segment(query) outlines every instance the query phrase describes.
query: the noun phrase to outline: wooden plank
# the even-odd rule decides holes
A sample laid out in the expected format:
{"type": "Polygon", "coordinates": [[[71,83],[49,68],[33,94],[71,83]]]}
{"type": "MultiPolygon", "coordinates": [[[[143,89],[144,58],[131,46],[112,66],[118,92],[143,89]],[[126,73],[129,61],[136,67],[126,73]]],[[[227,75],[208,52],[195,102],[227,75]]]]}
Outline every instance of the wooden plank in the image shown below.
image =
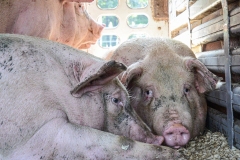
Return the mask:
{"type": "Polygon", "coordinates": [[[218,17],[222,16],[222,9],[220,9],[202,18],[202,23],[205,23],[209,21],[218,17]]]}
{"type": "MultiPolygon", "coordinates": [[[[233,107],[234,111],[240,113],[240,106],[238,105],[233,104],[233,107]]],[[[240,98],[240,97],[239,96],[239,98],[240,98]]]]}
{"type": "Polygon", "coordinates": [[[202,21],[201,20],[197,20],[191,23],[191,29],[192,29],[202,24],[202,21]]]}
{"type": "Polygon", "coordinates": [[[197,45],[199,46],[192,47],[191,49],[194,53],[196,56],[201,52],[202,52],[202,45],[197,45]]]}
{"type": "MultiPolygon", "coordinates": [[[[221,56],[217,57],[213,57],[199,58],[199,59],[207,68],[213,72],[218,73],[225,73],[224,68],[224,64],[225,60],[224,56],[221,56]]],[[[240,63],[239,65],[240,56],[233,56],[232,61],[233,61],[231,69],[232,73],[233,74],[240,75],[240,63]]]]}
{"type": "MultiPolygon", "coordinates": [[[[239,4],[237,8],[234,9],[230,12],[230,16],[232,16],[236,14],[240,13],[240,6],[239,8],[240,5],[240,4],[239,4]]],[[[240,1],[238,2],[240,3],[240,1]]]]}
{"type": "Polygon", "coordinates": [[[174,39],[180,41],[188,46],[190,46],[190,36],[188,31],[184,32],[181,34],[173,38],[174,39]]]}
{"type": "Polygon", "coordinates": [[[170,31],[173,31],[178,29],[179,30],[185,27],[186,25],[187,27],[188,15],[186,11],[185,11],[176,17],[172,19],[170,19],[170,23],[169,25],[170,31]]]}
{"type": "Polygon", "coordinates": [[[192,47],[202,44],[204,44],[212,42],[217,40],[222,39],[223,35],[223,31],[219,31],[219,32],[214,33],[210,35],[208,35],[204,37],[196,39],[192,39],[192,47]]]}
{"type": "Polygon", "coordinates": [[[214,97],[212,97],[208,95],[206,95],[206,98],[208,102],[211,102],[218,105],[222,107],[225,107],[226,105],[226,101],[220,100],[222,99],[217,99],[214,97]]]}
{"type": "Polygon", "coordinates": [[[240,148],[240,120],[236,120],[234,126],[234,132],[235,130],[234,135],[234,139],[236,143],[236,146],[239,150],[240,148]]]}
{"type": "MultiPolygon", "coordinates": [[[[222,8],[218,10],[204,17],[203,16],[202,23],[204,23],[220,16],[222,16],[223,12],[222,13],[222,8]]],[[[235,1],[237,2],[234,2],[228,5],[228,9],[232,14],[234,12],[231,12],[233,10],[238,7],[239,7],[239,2],[235,1]]]]}
{"type": "MultiPolygon", "coordinates": [[[[203,0],[198,0],[190,6],[190,16],[191,22],[198,19],[201,19],[214,12],[218,10],[221,10],[221,0],[207,0],[209,1],[203,0]]],[[[170,32],[184,28],[185,25],[186,27],[188,20],[188,15],[187,11],[185,11],[183,12],[177,16],[171,16],[170,21],[170,32]]],[[[235,6],[239,6],[240,1],[237,5],[237,2],[233,4],[230,4],[229,7],[230,11],[235,6]]],[[[171,11],[176,13],[176,8],[173,8],[175,9],[171,11]]],[[[232,2],[234,0],[229,0],[229,2],[232,2]]],[[[217,12],[215,16],[217,16],[217,14],[221,14],[217,12]]],[[[206,18],[205,21],[207,20],[206,18]]]]}
{"type": "Polygon", "coordinates": [[[186,0],[174,0],[174,1],[176,8],[177,8],[183,4],[184,3],[186,3],[186,0]]]}
{"type": "Polygon", "coordinates": [[[236,14],[234,16],[230,17],[230,27],[232,27],[240,24],[240,13],[236,14]]]}
{"type": "Polygon", "coordinates": [[[213,13],[213,10],[216,10],[220,8],[220,6],[218,6],[221,2],[221,0],[207,0],[209,1],[203,0],[199,0],[195,2],[190,8],[190,19],[195,19],[199,17],[199,16],[205,12],[208,12],[210,9],[213,13]]]}
{"type": "MultiPolygon", "coordinates": [[[[210,108],[208,108],[208,115],[207,113],[208,118],[210,118],[214,119],[213,122],[214,122],[213,124],[214,126],[214,123],[218,123],[222,126],[218,126],[215,128],[211,128],[214,129],[219,129],[223,127],[223,126],[227,126],[227,122],[226,119],[227,119],[226,115],[214,109],[210,108]]],[[[224,133],[228,133],[223,131],[221,131],[223,132],[219,131],[224,134],[224,133]]],[[[227,127],[226,128],[227,130],[227,127]]]]}
{"type": "Polygon", "coordinates": [[[171,2],[170,0],[168,4],[169,12],[169,23],[170,21],[170,20],[176,18],[176,13],[175,4],[173,0],[171,2]]]}
{"type": "MultiPolygon", "coordinates": [[[[201,0],[197,0],[190,8],[190,19],[195,19],[201,14],[210,10],[212,12],[216,10],[220,8],[214,8],[218,3],[219,5],[221,1],[219,0],[207,0],[209,1],[201,0]]],[[[176,17],[177,18],[170,19],[170,31],[172,31],[176,30],[180,28],[182,28],[182,26],[186,26],[188,21],[188,14],[186,10],[176,17]]]]}
{"type": "MultiPolygon", "coordinates": [[[[240,133],[240,120],[236,120],[234,127],[234,130],[239,133],[240,133]]],[[[240,142],[240,141],[239,140],[239,142],[240,142]]]]}
{"type": "Polygon", "coordinates": [[[234,57],[232,61],[232,65],[239,65],[240,67],[240,55],[233,55],[233,57],[234,57]]]}
{"type": "MultiPolygon", "coordinates": [[[[223,37],[223,31],[219,31],[219,32],[214,33],[198,39],[192,40],[192,46],[191,46],[192,48],[197,46],[199,45],[203,45],[214,41],[221,40],[223,37]]],[[[240,25],[236,25],[238,26],[232,27],[230,29],[231,33],[237,34],[240,35],[240,25]]],[[[231,49],[234,49],[237,47],[235,46],[240,46],[240,45],[236,45],[235,43],[236,41],[231,44],[232,43],[230,43],[231,47],[230,45],[231,49]]],[[[236,51],[235,53],[235,49],[233,52],[233,54],[237,53],[236,51]]],[[[239,44],[240,43],[238,40],[237,44],[239,44]]],[[[231,42],[233,41],[229,41],[231,42]]]]}
{"type": "MultiPolygon", "coordinates": [[[[177,0],[176,7],[176,12],[180,14],[181,13],[186,10],[187,5],[188,1],[187,3],[188,0],[177,0]]],[[[189,1],[189,6],[193,5],[196,1],[197,0],[193,0],[189,1]]]]}
{"type": "Polygon", "coordinates": [[[176,3],[176,12],[179,13],[180,13],[186,10],[187,2],[187,0],[177,0],[176,3]]]}
{"type": "Polygon", "coordinates": [[[233,27],[230,27],[231,34],[236,36],[240,36],[240,25],[237,25],[233,27]]]}
{"type": "MultiPolygon", "coordinates": [[[[221,16],[219,17],[218,17],[197,27],[195,27],[192,31],[192,40],[198,39],[206,36],[223,30],[223,21],[221,16]]],[[[230,27],[237,26],[235,25],[240,25],[240,20],[239,22],[240,17],[240,13],[238,13],[231,17],[230,18],[230,27]]]]}
{"type": "MultiPolygon", "coordinates": [[[[217,23],[223,19],[221,13],[220,16],[216,17],[213,19],[209,20],[209,16],[206,20],[202,20],[202,21],[202,24],[198,26],[193,29],[192,28],[192,32],[194,32],[206,27],[207,26],[217,23]],[[204,21],[208,21],[205,23],[203,23],[204,21]]],[[[239,15],[236,15],[240,13],[240,7],[238,7],[231,11],[230,16],[232,17],[237,16],[239,15]]],[[[238,17],[235,18],[230,20],[232,21],[234,22],[230,22],[232,26],[233,25],[238,24],[239,22],[238,17]]]]}
{"type": "Polygon", "coordinates": [[[220,16],[216,18],[209,21],[198,26],[193,29],[192,28],[192,33],[196,32],[200,30],[205,29],[210,26],[218,23],[222,21],[223,21],[223,20],[222,16],[220,16]]]}
{"type": "Polygon", "coordinates": [[[223,41],[214,41],[216,42],[211,42],[203,45],[203,51],[209,51],[223,49],[223,41]]]}
{"type": "MultiPolygon", "coordinates": [[[[232,52],[232,55],[240,55],[240,48],[236,48],[238,49],[234,49],[232,52]]],[[[240,45],[239,44],[239,46],[240,46],[240,45]]]]}
{"type": "Polygon", "coordinates": [[[179,29],[179,34],[181,34],[189,30],[188,29],[186,26],[185,28],[184,28],[180,30],[179,29]]]}
{"type": "Polygon", "coordinates": [[[197,58],[199,59],[209,57],[216,57],[220,55],[224,55],[224,51],[222,48],[221,50],[207,51],[206,51],[199,53],[198,54],[197,58]]]}
{"type": "Polygon", "coordinates": [[[217,91],[209,92],[210,93],[206,94],[206,97],[208,100],[211,99],[210,102],[212,102],[224,107],[226,107],[226,100],[225,102],[226,93],[225,91],[215,90],[217,91]],[[220,102],[222,103],[216,103],[215,100],[218,100],[220,102]]]}
{"type": "Polygon", "coordinates": [[[198,59],[202,61],[200,62],[202,62],[207,66],[216,66],[217,67],[221,65],[221,63],[223,67],[224,65],[225,60],[223,56],[219,56],[217,57],[210,57],[202,58],[198,59]]]}
{"type": "Polygon", "coordinates": [[[192,40],[201,38],[211,34],[214,33],[218,32],[223,30],[223,21],[219,21],[211,25],[207,26],[206,27],[194,32],[192,32],[192,40]]]}
{"type": "Polygon", "coordinates": [[[236,147],[236,148],[240,149],[240,133],[237,132],[233,134],[236,134],[234,135],[234,139],[236,144],[235,143],[236,147]]]}
{"type": "MultiPolygon", "coordinates": [[[[226,92],[225,86],[222,86],[221,88],[207,93],[206,96],[206,98],[208,101],[223,107],[226,107],[226,96],[227,90],[226,92]]],[[[239,114],[240,112],[240,88],[239,84],[232,84],[233,88],[233,105],[234,111],[238,112],[239,114]]]]}

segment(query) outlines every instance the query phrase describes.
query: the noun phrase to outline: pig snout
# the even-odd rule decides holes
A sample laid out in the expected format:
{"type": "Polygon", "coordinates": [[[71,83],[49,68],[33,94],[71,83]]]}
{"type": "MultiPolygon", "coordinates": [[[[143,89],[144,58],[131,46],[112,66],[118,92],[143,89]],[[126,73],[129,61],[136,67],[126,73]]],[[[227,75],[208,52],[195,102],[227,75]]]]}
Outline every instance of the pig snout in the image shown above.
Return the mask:
{"type": "Polygon", "coordinates": [[[90,27],[88,30],[88,33],[84,40],[86,42],[82,44],[77,48],[82,49],[87,49],[91,47],[91,45],[95,44],[97,40],[101,37],[101,33],[105,26],[104,24],[100,24],[92,20],[90,27]]]}
{"type": "Polygon", "coordinates": [[[166,145],[174,148],[180,148],[180,147],[185,145],[189,142],[190,138],[190,134],[188,130],[188,129],[181,124],[177,124],[179,123],[175,124],[174,124],[169,127],[163,132],[163,136],[165,141],[164,142],[166,145]]]}

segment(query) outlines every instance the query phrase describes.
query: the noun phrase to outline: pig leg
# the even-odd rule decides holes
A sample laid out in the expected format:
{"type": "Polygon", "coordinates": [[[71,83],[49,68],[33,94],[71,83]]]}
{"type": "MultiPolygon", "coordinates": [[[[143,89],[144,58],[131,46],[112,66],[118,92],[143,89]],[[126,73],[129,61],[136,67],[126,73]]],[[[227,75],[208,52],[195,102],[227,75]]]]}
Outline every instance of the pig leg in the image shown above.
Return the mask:
{"type": "Polygon", "coordinates": [[[64,119],[60,118],[51,121],[46,124],[34,135],[25,143],[20,147],[15,149],[14,154],[7,157],[6,159],[59,159],[116,159],[179,159],[180,157],[179,153],[176,151],[167,147],[157,146],[149,144],[139,142],[120,136],[87,127],[74,125],[64,119]]]}

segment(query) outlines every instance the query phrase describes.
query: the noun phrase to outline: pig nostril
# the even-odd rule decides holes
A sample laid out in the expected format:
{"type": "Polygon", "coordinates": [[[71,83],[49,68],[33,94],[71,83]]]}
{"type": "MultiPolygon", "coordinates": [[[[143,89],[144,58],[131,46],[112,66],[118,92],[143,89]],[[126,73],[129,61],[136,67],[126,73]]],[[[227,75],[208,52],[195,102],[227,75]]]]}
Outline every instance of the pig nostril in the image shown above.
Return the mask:
{"type": "Polygon", "coordinates": [[[189,141],[190,138],[189,133],[184,133],[182,136],[183,140],[185,141],[189,141]]]}
{"type": "Polygon", "coordinates": [[[183,125],[179,124],[175,124],[173,125],[164,131],[163,134],[165,140],[165,144],[168,146],[175,148],[181,148],[179,147],[186,145],[190,138],[190,134],[189,132],[183,125]]]}
{"type": "Polygon", "coordinates": [[[173,133],[174,132],[169,132],[165,134],[169,136],[172,135],[173,133]]]}
{"type": "Polygon", "coordinates": [[[189,133],[183,132],[179,133],[183,136],[189,133]]]}

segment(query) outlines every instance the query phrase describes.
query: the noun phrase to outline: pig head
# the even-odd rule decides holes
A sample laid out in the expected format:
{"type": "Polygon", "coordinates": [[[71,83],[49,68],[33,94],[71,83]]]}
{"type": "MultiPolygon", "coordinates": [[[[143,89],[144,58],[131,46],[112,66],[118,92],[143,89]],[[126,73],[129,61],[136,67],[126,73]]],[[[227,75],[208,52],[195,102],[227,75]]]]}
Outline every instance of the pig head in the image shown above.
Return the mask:
{"type": "Polygon", "coordinates": [[[34,37],[30,37],[19,35],[0,34],[0,146],[0,159],[100,159],[125,159],[129,158],[136,159],[152,159],[157,157],[169,159],[176,159],[180,155],[170,148],[157,146],[161,144],[163,140],[162,136],[156,136],[152,134],[150,130],[137,115],[130,105],[129,96],[125,88],[116,77],[120,73],[127,68],[123,64],[113,61],[106,62],[103,60],[83,52],[62,44],[34,37]],[[137,141],[148,142],[142,143],[137,141]]]}
{"type": "Polygon", "coordinates": [[[25,0],[20,1],[16,0],[5,0],[0,2],[0,33],[9,33],[26,35],[44,38],[59,42],[73,47],[79,49],[84,49],[88,48],[97,41],[100,36],[101,32],[104,27],[96,22],[89,16],[84,7],[82,1],[91,2],[88,0],[48,0],[44,1],[40,0],[31,0],[33,1],[25,0]]]}
{"type": "Polygon", "coordinates": [[[185,145],[192,138],[204,132],[207,109],[207,105],[203,93],[215,89],[216,85],[219,80],[219,78],[213,74],[199,61],[195,57],[192,51],[185,45],[180,42],[166,38],[141,38],[127,41],[118,47],[113,54],[112,59],[125,64],[129,67],[120,77],[122,82],[126,85],[131,97],[131,104],[138,114],[153,131],[156,134],[163,136],[165,144],[174,148],[178,148],[185,145]]]}

